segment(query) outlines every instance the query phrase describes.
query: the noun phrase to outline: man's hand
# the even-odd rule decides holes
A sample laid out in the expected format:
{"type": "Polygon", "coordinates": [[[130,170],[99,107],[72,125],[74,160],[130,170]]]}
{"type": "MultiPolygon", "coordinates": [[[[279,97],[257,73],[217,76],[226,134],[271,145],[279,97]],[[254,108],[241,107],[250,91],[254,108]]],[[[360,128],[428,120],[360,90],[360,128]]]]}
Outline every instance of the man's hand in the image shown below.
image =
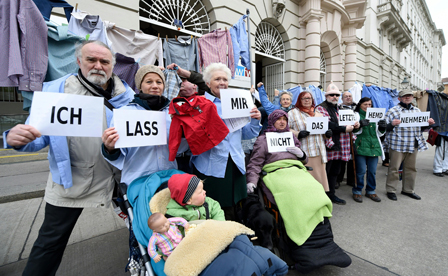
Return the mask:
{"type": "Polygon", "coordinates": [[[331,129],[328,129],[325,133],[325,137],[327,138],[331,138],[333,134],[333,133],[331,129]]]}
{"type": "Polygon", "coordinates": [[[179,77],[184,78],[189,78],[191,74],[192,73],[188,70],[183,69],[176,64],[174,63],[171,64],[166,67],[166,68],[170,70],[177,70],[177,73],[179,77]]]}
{"type": "Polygon", "coordinates": [[[432,125],[436,123],[435,122],[433,118],[429,118],[428,123],[430,124],[428,125],[432,125]]]}
{"type": "Polygon", "coordinates": [[[359,122],[355,122],[353,126],[355,130],[356,129],[359,129],[360,125],[360,123],[359,122]]]}
{"type": "Polygon", "coordinates": [[[264,83],[260,82],[257,84],[257,87],[261,87],[263,84],[264,83]]]}
{"type": "Polygon", "coordinates": [[[352,132],[354,128],[354,126],[352,125],[347,125],[346,128],[346,133],[352,132]]]}
{"type": "Polygon", "coordinates": [[[396,126],[400,124],[402,122],[398,119],[393,119],[391,123],[393,126],[396,126]]]}
{"type": "Polygon", "coordinates": [[[274,91],[274,95],[277,96],[279,96],[279,90],[275,89],[274,91]]]}
{"type": "Polygon", "coordinates": [[[7,144],[14,147],[18,147],[23,146],[33,141],[37,138],[41,136],[40,132],[35,128],[33,126],[21,124],[18,124],[10,130],[6,138],[6,140],[7,144]]]}
{"type": "Polygon", "coordinates": [[[254,106],[250,112],[250,117],[255,119],[260,120],[261,118],[261,114],[259,110],[258,110],[256,106],[254,106]]]}
{"type": "Polygon", "coordinates": [[[102,136],[102,140],[105,146],[109,153],[115,149],[115,145],[117,141],[119,138],[119,136],[117,132],[114,127],[112,127],[105,130],[102,136]]]}
{"type": "Polygon", "coordinates": [[[255,91],[254,85],[252,85],[250,89],[250,93],[253,94],[255,91]]]}

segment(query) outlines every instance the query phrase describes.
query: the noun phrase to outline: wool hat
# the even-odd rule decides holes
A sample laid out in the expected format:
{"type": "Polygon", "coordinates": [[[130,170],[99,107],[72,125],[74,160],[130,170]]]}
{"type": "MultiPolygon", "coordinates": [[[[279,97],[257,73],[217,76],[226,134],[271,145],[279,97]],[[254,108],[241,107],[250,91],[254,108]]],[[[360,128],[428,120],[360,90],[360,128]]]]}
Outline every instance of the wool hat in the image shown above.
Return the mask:
{"type": "Polygon", "coordinates": [[[192,196],[198,185],[201,180],[197,176],[190,174],[174,174],[168,181],[168,187],[171,194],[171,198],[175,200],[179,204],[183,206],[187,204],[186,203],[192,196]]]}
{"type": "Polygon", "coordinates": [[[163,73],[160,69],[160,68],[154,65],[147,65],[140,67],[135,76],[135,83],[137,87],[138,90],[141,90],[141,84],[146,74],[150,73],[154,73],[159,75],[162,80],[164,86],[165,88],[165,77],[163,73]]]}
{"type": "Polygon", "coordinates": [[[405,89],[399,92],[399,97],[402,97],[406,95],[413,95],[413,92],[412,91],[408,89],[405,89]]]}
{"type": "Polygon", "coordinates": [[[341,93],[336,85],[331,81],[331,83],[329,84],[325,93],[325,96],[332,94],[336,94],[341,95],[341,93]]]}

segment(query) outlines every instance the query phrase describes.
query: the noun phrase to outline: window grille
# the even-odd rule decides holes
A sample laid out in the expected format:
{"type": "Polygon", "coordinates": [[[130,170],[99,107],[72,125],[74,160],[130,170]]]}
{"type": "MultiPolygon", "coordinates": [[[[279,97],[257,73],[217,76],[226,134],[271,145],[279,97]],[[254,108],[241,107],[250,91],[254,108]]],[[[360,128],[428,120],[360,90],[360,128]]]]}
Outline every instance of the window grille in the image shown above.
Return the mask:
{"type": "Polygon", "coordinates": [[[282,62],[270,65],[269,65],[265,67],[265,88],[268,95],[271,101],[274,99],[274,90],[277,89],[280,91],[284,89],[284,64],[285,63],[282,62]]]}
{"type": "Polygon", "coordinates": [[[320,85],[321,85],[323,90],[327,89],[326,88],[326,60],[324,54],[322,50],[320,50],[320,85]]]}
{"type": "Polygon", "coordinates": [[[267,22],[262,22],[258,25],[255,37],[255,47],[256,51],[266,56],[270,56],[276,59],[280,59],[284,61],[285,57],[285,53],[283,40],[278,30],[271,24],[267,22]]]}
{"type": "Polygon", "coordinates": [[[21,94],[19,93],[18,92],[16,87],[0,87],[0,102],[23,102],[23,99],[21,94]]]}

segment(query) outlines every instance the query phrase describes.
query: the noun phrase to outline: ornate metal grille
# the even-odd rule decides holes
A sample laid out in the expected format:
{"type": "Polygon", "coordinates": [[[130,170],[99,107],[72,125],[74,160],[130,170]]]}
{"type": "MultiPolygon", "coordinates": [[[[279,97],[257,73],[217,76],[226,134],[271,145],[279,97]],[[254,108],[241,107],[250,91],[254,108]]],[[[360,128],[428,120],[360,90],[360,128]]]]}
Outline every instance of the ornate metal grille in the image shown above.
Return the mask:
{"type": "Polygon", "coordinates": [[[321,49],[320,52],[320,85],[322,85],[323,89],[326,89],[326,60],[324,55],[321,49]]]}
{"type": "Polygon", "coordinates": [[[271,24],[267,22],[262,22],[258,25],[255,37],[255,46],[257,52],[263,53],[269,56],[275,57],[284,60],[285,56],[284,45],[283,40],[278,30],[271,24]]]}
{"type": "Polygon", "coordinates": [[[140,0],[140,16],[148,18],[147,22],[163,26],[171,26],[180,31],[182,31],[189,33],[194,33],[203,35],[210,32],[210,22],[206,8],[200,0],[140,0]]]}

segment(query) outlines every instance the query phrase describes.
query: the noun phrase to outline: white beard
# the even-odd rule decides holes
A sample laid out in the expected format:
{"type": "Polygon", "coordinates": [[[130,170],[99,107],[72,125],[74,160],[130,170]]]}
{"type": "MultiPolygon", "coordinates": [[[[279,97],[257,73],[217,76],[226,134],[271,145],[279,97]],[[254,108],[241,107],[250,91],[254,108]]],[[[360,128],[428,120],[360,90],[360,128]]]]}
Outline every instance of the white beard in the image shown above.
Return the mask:
{"type": "Polygon", "coordinates": [[[101,86],[105,84],[108,80],[107,76],[105,72],[101,70],[100,70],[93,69],[89,71],[87,76],[87,80],[96,85],[101,86]],[[94,74],[101,74],[101,76],[99,75],[91,75],[94,74]]]}

